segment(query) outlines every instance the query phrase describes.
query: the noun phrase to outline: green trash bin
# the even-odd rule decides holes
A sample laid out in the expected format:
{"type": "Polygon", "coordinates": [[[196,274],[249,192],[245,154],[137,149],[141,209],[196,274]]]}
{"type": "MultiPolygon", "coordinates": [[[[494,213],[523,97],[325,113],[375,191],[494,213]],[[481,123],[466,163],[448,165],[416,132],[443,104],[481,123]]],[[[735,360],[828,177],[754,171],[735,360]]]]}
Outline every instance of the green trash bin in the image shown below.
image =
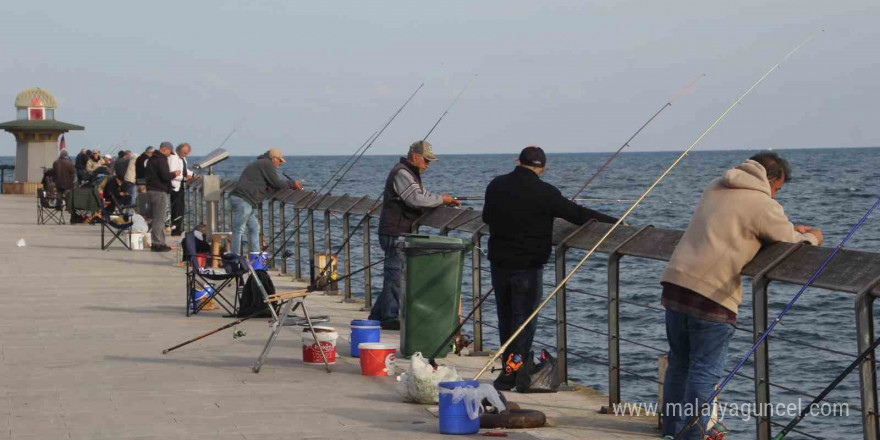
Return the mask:
{"type": "MultiPolygon", "coordinates": [[[[404,262],[404,274],[405,284],[401,301],[401,355],[408,357],[420,351],[425,357],[429,357],[457,326],[459,322],[459,306],[461,298],[462,275],[464,255],[474,247],[470,241],[444,236],[414,236],[406,236],[399,244],[404,262]]],[[[438,357],[444,357],[451,349],[451,344],[441,351],[438,357]]]]}

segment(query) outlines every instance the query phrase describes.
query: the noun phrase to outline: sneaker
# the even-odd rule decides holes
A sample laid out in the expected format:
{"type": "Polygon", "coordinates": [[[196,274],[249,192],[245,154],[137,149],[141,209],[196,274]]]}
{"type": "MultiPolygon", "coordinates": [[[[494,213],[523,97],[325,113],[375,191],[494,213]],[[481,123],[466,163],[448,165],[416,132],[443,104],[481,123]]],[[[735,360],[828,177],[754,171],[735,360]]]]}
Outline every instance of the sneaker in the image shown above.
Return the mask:
{"type": "Polygon", "coordinates": [[[166,245],[152,245],[151,247],[151,251],[156,252],[167,252],[171,251],[171,248],[166,245]]]}
{"type": "Polygon", "coordinates": [[[516,383],[515,378],[515,374],[507,374],[503,372],[493,381],[493,386],[496,390],[501,391],[510,391],[515,387],[516,383]]]}
{"type": "Polygon", "coordinates": [[[380,327],[385,330],[400,330],[400,321],[396,319],[388,321],[385,321],[380,323],[380,327]]]}

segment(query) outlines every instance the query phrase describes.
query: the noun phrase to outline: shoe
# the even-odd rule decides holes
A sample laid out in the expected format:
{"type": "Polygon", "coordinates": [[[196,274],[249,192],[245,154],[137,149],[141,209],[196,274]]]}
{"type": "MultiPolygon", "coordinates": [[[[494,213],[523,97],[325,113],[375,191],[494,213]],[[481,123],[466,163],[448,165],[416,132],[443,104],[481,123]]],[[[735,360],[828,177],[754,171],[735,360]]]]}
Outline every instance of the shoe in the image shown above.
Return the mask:
{"type": "Polygon", "coordinates": [[[507,374],[503,372],[493,381],[493,386],[496,390],[501,391],[509,391],[513,389],[516,385],[515,380],[515,374],[507,374]]]}
{"type": "Polygon", "coordinates": [[[400,321],[396,319],[388,321],[385,321],[380,323],[380,327],[385,330],[400,330],[400,321]]]}
{"type": "Polygon", "coordinates": [[[166,245],[151,245],[151,251],[156,252],[167,252],[171,251],[171,248],[166,245]]]}

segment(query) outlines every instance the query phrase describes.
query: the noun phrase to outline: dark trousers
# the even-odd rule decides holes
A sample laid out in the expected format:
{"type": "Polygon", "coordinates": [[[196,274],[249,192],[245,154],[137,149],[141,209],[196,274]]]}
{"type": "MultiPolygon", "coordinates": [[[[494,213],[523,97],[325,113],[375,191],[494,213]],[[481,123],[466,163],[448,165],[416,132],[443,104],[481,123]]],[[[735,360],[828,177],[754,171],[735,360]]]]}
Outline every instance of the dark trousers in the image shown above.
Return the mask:
{"type": "Polygon", "coordinates": [[[170,196],[171,229],[171,234],[175,236],[183,234],[183,228],[186,197],[183,185],[181,185],[180,191],[171,191],[170,196]]]}
{"type": "Polygon", "coordinates": [[[398,249],[395,245],[398,237],[389,235],[379,234],[379,243],[385,254],[384,266],[383,287],[381,292],[372,307],[369,319],[384,322],[394,321],[398,319],[400,294],[402,289],[402,259],[398,249]]]}
{"type": "MultiPolygon", "coordinates": [[[[543,266],[529,269],[509,269],[492,264],[491,268],[492,284],[494,291],[498,316],[500,343],[504,344],[541,302],[543,291],[543,266]]],[[[505,367],[505,374],[511,374],[520,364],[530,352],[536,328],[536,320],[532,320],[504,352],[502,356],[502,363],[505,367]]]]}

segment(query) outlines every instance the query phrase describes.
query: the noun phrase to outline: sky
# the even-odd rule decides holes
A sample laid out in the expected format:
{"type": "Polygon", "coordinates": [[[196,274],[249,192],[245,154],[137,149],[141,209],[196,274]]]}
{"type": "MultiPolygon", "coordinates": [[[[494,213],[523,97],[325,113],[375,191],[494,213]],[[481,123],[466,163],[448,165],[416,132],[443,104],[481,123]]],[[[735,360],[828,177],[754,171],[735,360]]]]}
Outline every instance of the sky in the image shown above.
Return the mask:
{"type": "MultiPolygon", "coordinates": [[[[0,14],[0,41],[5,42],[0,62],[0,121],[15,119],[14,98],[23,89],[39,86],[52,92],[58,99],[57,119],[86,126],[86,130],[67,134],[68,148],[99,147],[106,151],[120,144],[135,151],[164,141],[192,143],[195,156],[214,149],[235,129],[225,147],[234,155],[254,155],[276,146],[289,155],[350,154],[372,133],[380,129],[421,82],[425,86],[372,146],[369,154],[399,154],[426,133],[463,88],[468,87],[429,139],[438,153],[507,153],[535,143],[549,152],[611,152],[688,83],[704,74],[630,144],[633,151],[677,150],[686,147],[745,90],[801,41],[815,37],[761,84],[701,142],[699,149],[838,147],[880,146],[880,34],[878,1],[777,0],[697,1],[402,1],[155,1],[145,2],[44,0],[19,3],[0,14]]],[[[10,134],[1,134],[0,155],[14,155],[15,141],[10,134]]]]}

